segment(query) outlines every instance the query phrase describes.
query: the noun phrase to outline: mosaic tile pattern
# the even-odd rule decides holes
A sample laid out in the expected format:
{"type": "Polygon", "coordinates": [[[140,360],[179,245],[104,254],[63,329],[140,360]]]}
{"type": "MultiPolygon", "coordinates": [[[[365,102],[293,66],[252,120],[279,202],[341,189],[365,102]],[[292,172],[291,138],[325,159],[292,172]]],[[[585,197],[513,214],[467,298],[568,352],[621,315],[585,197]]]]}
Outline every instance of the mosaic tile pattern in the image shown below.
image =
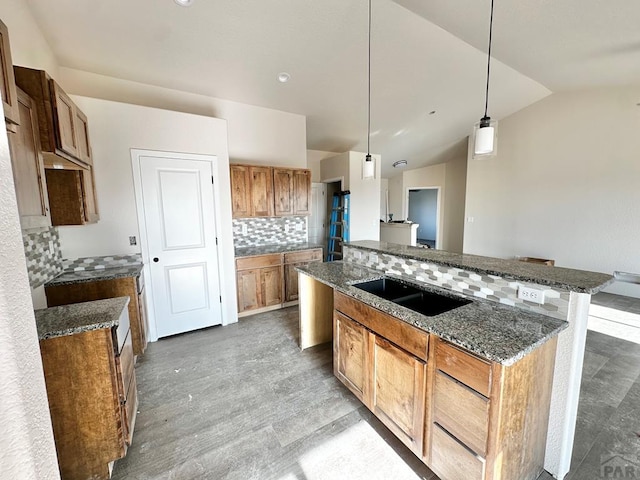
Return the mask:
{"type": "Polygon", "coordinates": [[[134,265],[142,265],[142,255],[140,253],[136,254],[103,256],[89,257],[84,257],[72,259],[62,259],[62,265],[65,272],[74,271],[80,271],[99,270],[134,265]]]}
{"type": "Polygon", "coordinates": [[[301,216],[290,216],[288,217],[276,217],[254,218],[233,219],[233,228],[234,244],[235,248],[250,247],[268,245],[282,245],[294,243],[308,242],[308,236],[307,217],[301,216]],[[246,233],[243,233],[243,226],[246,227],[246,233]]]}
{"type": "Polygon", "coordinates": [[[51,227],[35,231],[23,232],[23,241],[29,279],[31,288],[36,288],[59,275],[63,270],[59,235],[57,227],[51,227]]]}
{"type": "Polygon", "coordinates": [[[358,264],[390,274],[401,276],[413,281],[445,288],[468,295],[481,298],[560,319],[565,320],[568,314],[570,292],[539,285],[505,279],[494,275],[486,275],[455,268],[428,263],[350,247],[345,247],[345,256],[344,261],[358,264]],[[546,302],[542,305],[517,298],[517,291],[520,286],[527,286],[543,290],[546,302]]]}

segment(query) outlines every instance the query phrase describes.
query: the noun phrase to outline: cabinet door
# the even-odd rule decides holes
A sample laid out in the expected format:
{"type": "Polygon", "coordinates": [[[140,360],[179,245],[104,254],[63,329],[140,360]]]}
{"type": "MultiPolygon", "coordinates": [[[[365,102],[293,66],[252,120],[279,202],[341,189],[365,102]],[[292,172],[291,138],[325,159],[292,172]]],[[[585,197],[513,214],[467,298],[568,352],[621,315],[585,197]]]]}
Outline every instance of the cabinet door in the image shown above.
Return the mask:
{"type": "Polygon", "coordinates": [[[380,337],[376,336],[373,355],[373,376],[372,411],[397,437],[418,455],[422,454],[424,428],[425,396],[426,364],[380,337]]]}
{"type": "Polygon", "coordinates": [[[288,302],[294,301],[298,299],[298,272],[296,271],[296,267],[306,265],[303,263],[299,263],[297,264],[287,264],[284,266],[285,278],[285,301],[288,302]]]}
{"type": "Polygon", "coordinates": [[[35,107],[31,98],[25,93],[18,89],[18,104],[20,115],[20,124],[15,133],[9,134],[9,140],[16,194],[22,229],[52,226],[49,211],[49,205],[43,160],[39,143],[38,122],[35,107]]]}
{"type": "Polygon", "coordinates": [[[134,353],[138,354],[142,354],[146,348],[148,341],[148,332],[149,328],[148,321],[148,317],[146,301],[146,294],[144,288],[138,295],[139,324],[139,351],[134,353]]]}
{"type": "Polygon", "coordinates": [[[56,226],[61,225],[81,225],[86,222],[84,210],[83,197],[82,172],[78,170],[68,170],[46,169],[45,173],[51,213],[51,217],[52,225],[56,226]]]}
{"type": "Polygon", "coordinates": [[[13,67],[9,39],[8,30],[5,24],[0,21],[0,94],[2,98],[5,119],[9,125],[7,125],[9,130],[14,131],[14,128],[10,125],[18,125],[20,122],[20,115],[13,67]]]}
{"type": "Polygon", "coordinates": [[[367,406],[370,406],[370,378],[369,356],[371,336],[364,327],[334,310],[334,375],[355,394],[357,398],[367,406]]]}
{"type": "Polygon", "coordinates": [[[281,304],[283,296],[282,281],[282,266],[274,266],[260,269],[260,273],[262,297],[262,307],[266,307],[281,304]]]}
{"type": "Polygon", "coordinates": [[[252,270],[237,271],[237,284],[238,306],[238,311],[243,312],[256,309],[260,307],[262,302],[262,294],[260,282],[260,269],[250,269],[252,270]]]}
{"type": "Polygon", "coordinates": [[[75,110],[75,129],[77,136],[77,151],[79,159],[87,164],[91,165],[93,162],[88,130],[88,121],[86,115],[76,107],[75,110]]]}
{"type": "Polygon", "coordinates": [[[294,183],[293,170],[287,169],[274,168],[273,171],[274,193],[275,211],[275,216],[293,215],[294,211],[294,197],[293,193],[294,189],[294,183]]]}
{"type": "Polygon", "coordinates": [[[308,170],[294,170],[294,214],[299,215],[311,215],[311,172],[308,170]]]}
{"type": "Polygon", "coordinates": [[[55,112],[54,116],[56,133],[56,137],[58,148],[64,152],[74,157],[78,158],[78,150],[76,129],[75,124],[76,112],[76,108],[73,102],[55,81],[51,80],[51,93],[55,112]]]}
{"type": "Polygon", "coordinates": [[[232,218],[245,218],[251,216],[251,188],[249,167],[241,165],[231,165],[230,168],[231,193],[232,207],[232,218]]]}
{"type": "Polygon", "coordinates": [[[99,219],[99,214],[95,186],[95,178],[93,169],[90,165],[88,169],[83,169],[82,171],[83,202],[85,223],[96,223],[99,219]]]}
{"type": "Polygon", "coordinates": [[[273,216],[274,205],[273,196],[273,179],[271,167],[262,167],[250,166],[251,197],[251,217],[268,217],[273,216]]]}

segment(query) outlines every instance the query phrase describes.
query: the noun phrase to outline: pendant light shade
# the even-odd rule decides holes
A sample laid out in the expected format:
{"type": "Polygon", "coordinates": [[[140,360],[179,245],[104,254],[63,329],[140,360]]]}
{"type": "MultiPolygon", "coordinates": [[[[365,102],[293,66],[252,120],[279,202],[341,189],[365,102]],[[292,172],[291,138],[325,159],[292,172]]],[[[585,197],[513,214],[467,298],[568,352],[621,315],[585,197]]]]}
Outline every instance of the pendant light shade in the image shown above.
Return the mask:
{"type": "Polygon", "coordinates": [[[363,179],[373,179],[375,176],[375,161],[370,154],[371,120],[371,43],[371,0],[369,0],[368,5],[368,90],[367,113],[367,153],[363,163],[363,179]]]}
{"type": "Polygon", "coordinates": [[[474,158],[480,156],[496,155],[497,144],[496,139],[497,121],[492,121],[488,114],[488,103],[489,91],[492,33],[494,4],[494,0],[491,0],[491,6],[489,30],[489,40],[487,60],[487,71],[485,97],[485,106],[484,115],[474,127],[474,158]]]}

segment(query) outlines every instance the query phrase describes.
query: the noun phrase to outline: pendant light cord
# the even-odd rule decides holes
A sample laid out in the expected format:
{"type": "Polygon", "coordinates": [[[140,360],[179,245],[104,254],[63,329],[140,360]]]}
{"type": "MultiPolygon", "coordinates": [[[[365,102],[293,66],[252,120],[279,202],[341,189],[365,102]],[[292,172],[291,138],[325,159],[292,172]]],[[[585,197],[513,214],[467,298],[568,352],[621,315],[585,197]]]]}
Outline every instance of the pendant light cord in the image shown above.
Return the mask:
{"type": "Polygon", "coordinates": [[[369,0],[368,19],[368,101],[367,106],[368,115],[367,134],[367,156],[371,155],[370,154],[370,142],[371,120],[371,0],[369,0]]]}
{"type": "Polygon", "coordinates": [[[489,88],[490,70],[491,51],[492,41],[492,28],[493,20],[494,4],[494,0],[491,0],[490,22],[489,29],[488,57],[487,66],[487,78],[486,82],[485,103],[485,108],[484,117],[487,117],[488,107],[489,88]]]}

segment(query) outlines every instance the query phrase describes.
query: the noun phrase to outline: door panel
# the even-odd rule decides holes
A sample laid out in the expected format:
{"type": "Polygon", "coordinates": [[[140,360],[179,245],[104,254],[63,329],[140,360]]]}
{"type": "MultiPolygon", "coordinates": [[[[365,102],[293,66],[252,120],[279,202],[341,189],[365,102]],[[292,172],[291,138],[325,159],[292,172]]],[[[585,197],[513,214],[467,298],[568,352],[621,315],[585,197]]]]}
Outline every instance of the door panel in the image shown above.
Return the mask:
{"type": "Polygon", "coordinates": [[[181,159],[177,153],[175,158],[140,156],[140,162],[146,234],[150,261],[151,283],[157,332],[161,337],[215,325],[221,323],[221,310],[215,225],[215,215],[211,163],[206,161],[181,159]]]}

